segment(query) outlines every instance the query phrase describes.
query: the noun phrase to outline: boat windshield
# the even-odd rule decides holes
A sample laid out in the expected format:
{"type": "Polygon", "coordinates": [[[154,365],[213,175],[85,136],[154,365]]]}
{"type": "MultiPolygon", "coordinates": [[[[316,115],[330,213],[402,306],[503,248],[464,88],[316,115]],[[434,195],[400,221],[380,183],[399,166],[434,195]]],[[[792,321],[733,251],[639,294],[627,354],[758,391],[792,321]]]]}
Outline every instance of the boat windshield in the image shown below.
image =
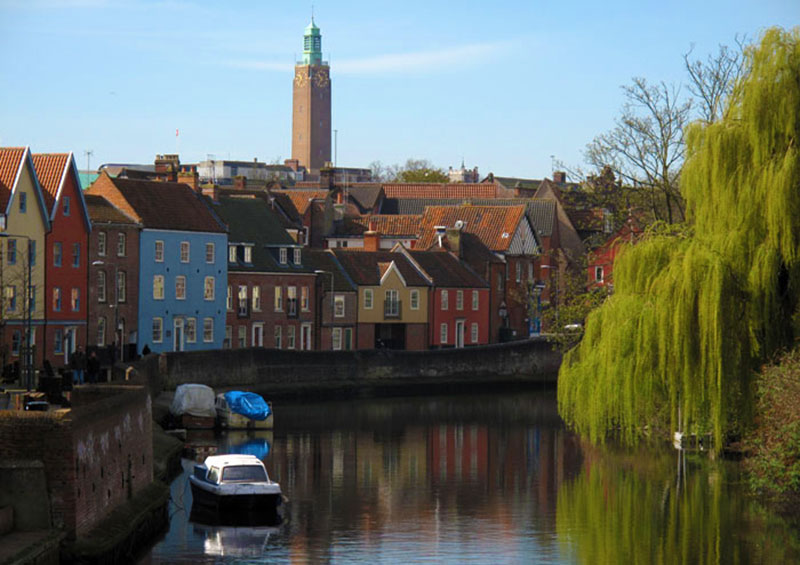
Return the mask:
{"type": "Polygon", "coordinates": [[[267,481],[266,471],[263,467],[256,465],[237,465],[235,466],[227,466],[223,469],[222,482],[263,482],[267,481]]]}

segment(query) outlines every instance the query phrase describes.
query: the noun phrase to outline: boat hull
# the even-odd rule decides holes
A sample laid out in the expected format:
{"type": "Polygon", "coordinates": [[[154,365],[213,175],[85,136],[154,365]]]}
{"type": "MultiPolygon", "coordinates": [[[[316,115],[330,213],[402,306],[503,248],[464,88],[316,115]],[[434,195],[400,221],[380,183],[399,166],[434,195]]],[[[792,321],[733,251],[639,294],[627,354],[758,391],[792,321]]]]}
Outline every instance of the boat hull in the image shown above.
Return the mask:
{"type": "Polygon", "coordinates": [[[282,501],[281,493],[255,493],[233,494],[219,494],[202,487],[196,481],[190,480],[194,505],[223,512],[262,512],[267,513],[276,512],[282,501]]]}

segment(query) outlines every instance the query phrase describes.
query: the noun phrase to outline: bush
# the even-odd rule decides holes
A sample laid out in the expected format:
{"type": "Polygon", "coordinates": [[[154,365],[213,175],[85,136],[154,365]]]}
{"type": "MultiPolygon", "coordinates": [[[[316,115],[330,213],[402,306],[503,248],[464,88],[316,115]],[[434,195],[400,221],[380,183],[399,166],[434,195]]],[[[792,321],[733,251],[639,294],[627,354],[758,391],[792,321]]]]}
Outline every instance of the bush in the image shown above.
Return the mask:
{"type": "Polygon", "coordinates": [[[765,367],[758,379],[758,397],[756,407],[756,426],[747,443],[752,455],[746,463],[750,476],[751,486],[760,493],[773,496],[785,501],[800,500],[800,348],[796,348],[781,358],[778,364],[765,367]]]}

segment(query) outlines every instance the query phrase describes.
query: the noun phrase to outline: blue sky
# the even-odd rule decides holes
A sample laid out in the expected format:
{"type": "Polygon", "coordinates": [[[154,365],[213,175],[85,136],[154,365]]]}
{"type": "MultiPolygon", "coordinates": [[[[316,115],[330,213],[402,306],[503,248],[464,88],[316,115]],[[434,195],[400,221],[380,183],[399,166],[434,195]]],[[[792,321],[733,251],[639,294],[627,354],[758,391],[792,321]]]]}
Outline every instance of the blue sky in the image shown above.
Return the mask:
{"type": "MultiPolygon", "coordinates": [[[[314,0],[315,21],[322,31],[324,56],[331,64],[334,129],[338,130],[338,164],[365,167],[377,159],[387,165],[425,157],[438,166],[479,166],[480,173],[540,178],[551,174],[552,157],[573,166],[582,164],[584,147],[597,135],[611,128],[623,101],[620,87],[635,76],[677,83],[685,81],[682,55],[694,44],[696,53],[703,56],[742,33],[754,39],[767,27],[800,25],[799,0],[703,1],[475,1],[447,2],[411,0],[384,2],[314,0]]],[[[197,162],[212,155],[218,158],[269,161],[290,157],[293,62],[302,50],[302,33],[310,20],[311,2],[152,0],[0,0],[0,146],[30,145],[35,152],[74,152],[81,168],[86,166],[85,150],[92,150],[91,167],[108,162],[151,163],[156,153],[180,153],[182,162],[197,162]]]]}

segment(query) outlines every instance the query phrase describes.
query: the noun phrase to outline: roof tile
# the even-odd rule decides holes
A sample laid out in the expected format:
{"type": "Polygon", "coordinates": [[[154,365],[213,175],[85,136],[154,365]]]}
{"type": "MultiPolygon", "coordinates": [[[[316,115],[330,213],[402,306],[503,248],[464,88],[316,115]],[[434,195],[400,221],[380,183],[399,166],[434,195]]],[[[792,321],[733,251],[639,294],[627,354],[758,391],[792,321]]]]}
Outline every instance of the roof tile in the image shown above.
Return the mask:
{"type": "Polygon", "coordinates": [[[20,165],[25,152],[26,148],[22,147],[14,147],[12,148],[0,148],[0,210],[5,210],[11,195],[20,165]]]}
{"type": "Polygon", "coordinates": [[[421,221],[421,230],[417,248],[422,249],[429,249],[436,241],[437,235],[436,226],[453,227],[458,220],[464,222],[464,232],[476,235],[491,251],[502,252],[506,251],[512,242],[512,237],[525,213],[525,205],[511,206],[468,206],[435,206],[426,208],[421,221]]]}
{"type": "Polygon", "coordinates": [[[69,154],[34,154],[33,159],[34,165],[39,183],[43,190],[43,195],[47,209],[49,214],[52,210],[64,173],[69,161],[69,154]]]}

